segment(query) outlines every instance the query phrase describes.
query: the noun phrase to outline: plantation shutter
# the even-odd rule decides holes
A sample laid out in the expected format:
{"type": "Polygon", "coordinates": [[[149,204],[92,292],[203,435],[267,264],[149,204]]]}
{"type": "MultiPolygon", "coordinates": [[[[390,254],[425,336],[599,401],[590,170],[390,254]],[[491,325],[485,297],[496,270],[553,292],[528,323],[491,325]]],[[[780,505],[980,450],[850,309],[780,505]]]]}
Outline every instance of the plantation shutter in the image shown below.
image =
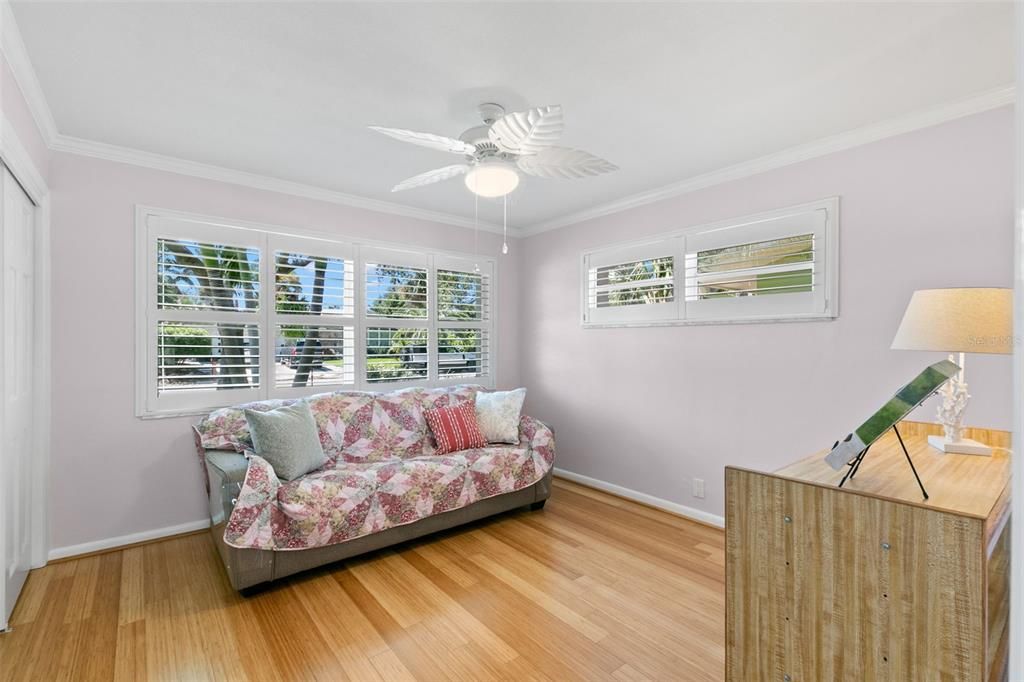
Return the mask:
{"type": "Polygon", "coordinates": [[[745,322],[828,319],[838,316],[838,198],[834,197],[765,213],[687,229],[638,242],[603,247],[582,253],[581,311],[583,327],[745,322]]]}
{"type": "Polygon", "coordinates": [[[428,379],[434,353],[429,327],[430,305],[429,267],[427,255],[381,248],[364,248],[362,252],[364,294],[366,381],[371,384],[409,382],[428,379]]]}
{"type": "Polygon", "coordinates": [[[275,395],[301,394],[306,387],[335,387],[354,386],[356,379],[355,271],[351,249],[346,246],[318,240],[272,236],[269,242],[273,260],[274,299],[272,321],[275,395]]]}
{"type": "Polygon", "coordinates": [[[262,384],[260,321],[261,291],[260,286],[261,248],[246,241],[246,234],[227,228],[197,229],[192,225],[176,221],[154,220],[146,226],[154,236],[149,242],[148,276],[152,284],[147,290],[146,335],[148,350],[146,404],[151,411],[189,409],[257,398],[262,384]]]}
{"type": "Polygon", "coordinates": [[[677,318],[679,313],[677,275],[677,255],[682,241],[677,237],[643,244],[590,253],[584,257],[585,280],[584,323],[595,324],[608,324],[638,322],[655,322],[677,318]]]}
{"type": "Polygon", "coordinates": [[[828,209],[820,208],[736,226],[687,235],[685,241],[685,317],[692,320],[750,319],[823,314],[827,307],[825,263],[828,209]]]}
{"type": "Polygon", "coordinates": [[[436,256],[434,260],[435,271],[437,353],[433,371],[439,381],[463,382],[468,378],[490,377],[491,373],[491,294],[493,270],[490,262],[479,263],[468,260],[436,256]]]}
{"type": "Polygon", "coordinates": [[[493,315],[494,257],[459,257],[410,248],[342,242],[313,232],[304,235],[138,207],[135,224],[144,236],[136,243],[136,415],[143,417],[201,413],[212,408],[274,398],[289,398],[345,389],[386,390],[415,386],[444,386],[471,381],[493,387],[493,315]]]}

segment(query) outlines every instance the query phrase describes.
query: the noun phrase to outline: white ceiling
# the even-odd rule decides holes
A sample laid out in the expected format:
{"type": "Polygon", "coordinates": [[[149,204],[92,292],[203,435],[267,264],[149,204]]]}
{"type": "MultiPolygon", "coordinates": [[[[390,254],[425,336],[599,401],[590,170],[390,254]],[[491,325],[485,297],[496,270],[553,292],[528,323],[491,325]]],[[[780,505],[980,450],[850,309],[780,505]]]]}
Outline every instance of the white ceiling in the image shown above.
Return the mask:
{"type": "MultiPolygon", "coordinates": [[[[622,170],[608,176],[580,181],[527,179],[514,194],[513,222],[522,228],[798,145],[1008,85],[1013,82],[1012,9],[1011,4],[817,4],[355,3],[15,2],[12,9],[60,133],[450,214],[473,216],[473,199],[459,180],[393,195],[388,189],[407,176],[456,161],[457,157],[406,145],[366,130],[368,123],[455,135],[478,123],[474,109],[480,101],[496,101],[511,109],[559,102],[565,109],[564,144],[589,150],[618,164],[622,170]]],[[[482,218],[500,217],[500,207],[482,201],[482,218]]]]}

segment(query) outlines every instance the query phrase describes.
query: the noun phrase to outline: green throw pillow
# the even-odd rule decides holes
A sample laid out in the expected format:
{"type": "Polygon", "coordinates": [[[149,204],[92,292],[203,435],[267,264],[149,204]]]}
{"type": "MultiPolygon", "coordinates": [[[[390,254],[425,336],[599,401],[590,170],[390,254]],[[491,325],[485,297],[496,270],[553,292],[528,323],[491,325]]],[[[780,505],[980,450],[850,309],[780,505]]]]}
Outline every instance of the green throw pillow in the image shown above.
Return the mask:
{"type": "Polygon", "coordinates": [[[319,438],[318,428],[308,403],[300,402],[264,412],[246,409],[244,413],[249,426],[255,453],[271,465],[280,480],[290,481],[321,467],[326,460],[319,438]]]}

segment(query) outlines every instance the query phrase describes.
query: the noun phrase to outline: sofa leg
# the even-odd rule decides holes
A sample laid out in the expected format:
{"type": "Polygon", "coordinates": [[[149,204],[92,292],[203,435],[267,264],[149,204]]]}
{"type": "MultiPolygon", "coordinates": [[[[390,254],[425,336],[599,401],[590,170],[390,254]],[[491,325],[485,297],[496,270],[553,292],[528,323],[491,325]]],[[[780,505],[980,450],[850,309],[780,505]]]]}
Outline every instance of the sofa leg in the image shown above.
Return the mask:
{"type": "Polygon", "coordinates": [[[531,503],[530,506],[531,511],[537,511],[543,509],[546,503],[546,499],[537,502],[531,503]]]}

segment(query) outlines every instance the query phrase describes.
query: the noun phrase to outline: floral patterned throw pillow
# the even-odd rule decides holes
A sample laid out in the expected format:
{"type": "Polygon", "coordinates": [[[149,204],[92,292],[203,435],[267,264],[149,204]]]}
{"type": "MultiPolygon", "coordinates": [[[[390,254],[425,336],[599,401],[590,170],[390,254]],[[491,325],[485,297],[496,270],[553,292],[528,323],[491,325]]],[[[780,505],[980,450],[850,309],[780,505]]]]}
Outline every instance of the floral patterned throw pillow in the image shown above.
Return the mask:
{"type": "Polygon", "coordinates": [[[526,388],[520,388],[511,391],[497,392],[480,392],[476,393],[475,406],[476,416],[480,431],[486,440],[491,443],[519,443],[519,426],[521,413],[526,394],[526,388]]]}

